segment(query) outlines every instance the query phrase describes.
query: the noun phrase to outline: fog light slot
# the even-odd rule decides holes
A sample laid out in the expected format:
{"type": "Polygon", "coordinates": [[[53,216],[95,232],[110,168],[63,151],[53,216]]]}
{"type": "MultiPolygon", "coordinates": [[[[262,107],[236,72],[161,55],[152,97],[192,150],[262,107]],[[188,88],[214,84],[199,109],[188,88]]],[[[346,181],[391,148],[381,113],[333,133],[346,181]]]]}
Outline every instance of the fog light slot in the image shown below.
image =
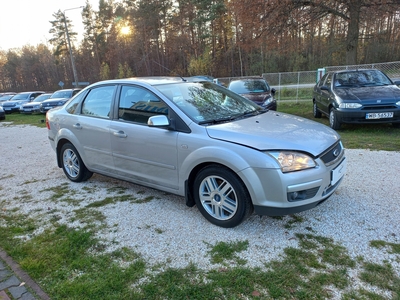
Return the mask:
{"type": "Polygon", "coordinates": [[[298,191],[295,191],[287,193],[287,198],[289,202],[301,201],[304,200],[312,198],[316,195],[319,189],[319,187],[315,187],[315,188],[298,191]]]}

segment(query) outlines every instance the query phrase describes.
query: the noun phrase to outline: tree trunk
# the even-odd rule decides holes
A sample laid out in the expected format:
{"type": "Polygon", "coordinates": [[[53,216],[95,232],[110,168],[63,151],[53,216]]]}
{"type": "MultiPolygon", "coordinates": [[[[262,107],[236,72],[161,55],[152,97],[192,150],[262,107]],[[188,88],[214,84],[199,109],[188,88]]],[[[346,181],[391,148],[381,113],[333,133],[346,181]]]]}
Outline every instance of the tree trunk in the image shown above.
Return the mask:
{"type": "Polygon", "coordinates": [[[357,64],[357,58],[359,34],[359,29],[360,7],[360,2],[357,0],[349,2],[349,15],[350,19],[349,19],[347,36],[346,45],[346,64],[351,65],[357,64]]]}

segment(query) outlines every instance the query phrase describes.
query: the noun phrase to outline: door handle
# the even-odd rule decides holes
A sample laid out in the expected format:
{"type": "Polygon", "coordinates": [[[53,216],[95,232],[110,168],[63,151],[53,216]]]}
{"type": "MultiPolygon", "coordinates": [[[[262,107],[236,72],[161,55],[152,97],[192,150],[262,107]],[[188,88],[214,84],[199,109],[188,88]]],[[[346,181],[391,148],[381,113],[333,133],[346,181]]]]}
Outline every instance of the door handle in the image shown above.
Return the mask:
{"type": "Polygon", "coordinates": [[[77,123],[73,125],[73,128],[78,129],[82,129],[82,125],[81,127],[80,123],[77,123]]]}
{"type": "Polygon", "coordinates": [[[120,138],[125,138],[127,137],[127,133],[126,135],[123,131],[116,131],[112,133],[114,134],[113,135],[120,138]]]}

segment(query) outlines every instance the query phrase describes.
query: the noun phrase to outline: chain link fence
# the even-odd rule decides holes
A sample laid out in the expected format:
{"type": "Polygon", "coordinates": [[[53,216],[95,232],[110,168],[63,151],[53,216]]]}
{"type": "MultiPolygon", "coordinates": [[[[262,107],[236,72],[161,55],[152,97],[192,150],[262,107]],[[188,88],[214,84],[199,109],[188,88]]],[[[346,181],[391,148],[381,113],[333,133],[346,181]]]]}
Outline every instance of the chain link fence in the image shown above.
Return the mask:
{"type": "MultiPolygon", "coordinates": [[[[332,66],[326,67],[313,71],[287,72],[281,73],[263,73],[261,76],[266,79],[270,86],[276,89],[276,93],[275,97],[279,103],[279,101],[311,101],[313,88],[317,81],[327,72],[348,69],[378,69],[384,72],[393,80],[400,80],[400,61],[394,62],[355,65],[339,66],[332,66]]],[[[256,76],[248,76],[244,77],[230,77],[218,78],[217,80],[225,86],[228,86],[231,80],[242,78],[250,78],[256,76]]]]}

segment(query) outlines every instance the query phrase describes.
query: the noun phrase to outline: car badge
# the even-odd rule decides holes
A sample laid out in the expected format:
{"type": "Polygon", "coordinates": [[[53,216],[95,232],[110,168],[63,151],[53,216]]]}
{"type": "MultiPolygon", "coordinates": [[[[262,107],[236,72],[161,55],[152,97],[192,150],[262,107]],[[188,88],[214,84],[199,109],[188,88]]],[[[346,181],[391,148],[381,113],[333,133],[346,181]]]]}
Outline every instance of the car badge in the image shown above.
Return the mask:
{"type": "Polygon", "coordinates": [[[335,157],[339,157],[338,156],[340,153],[339,149],[335,149],[333,152],[333,154],[335,157]]]}
{"type": "Polygon", "coordinates": [[[381,100],[377,100],[377,103],[381,103],[381,100]]]}

